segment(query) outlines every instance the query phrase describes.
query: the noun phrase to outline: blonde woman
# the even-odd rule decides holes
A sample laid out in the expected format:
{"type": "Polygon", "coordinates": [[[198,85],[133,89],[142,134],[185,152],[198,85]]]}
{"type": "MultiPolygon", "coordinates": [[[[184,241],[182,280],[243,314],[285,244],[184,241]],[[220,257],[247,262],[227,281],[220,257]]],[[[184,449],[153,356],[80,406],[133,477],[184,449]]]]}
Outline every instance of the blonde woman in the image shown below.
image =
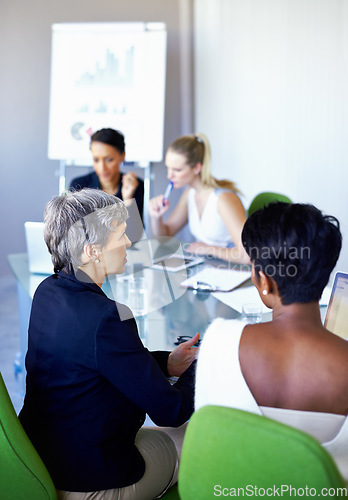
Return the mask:
{"type": "Polygon", "coordinates": [[[233,262],[248,263],[249,259],[242,245],[241,238],[241,232],[246,219],[244,208],[238,195],[238,191],[233,182],[226,180],[217,180],[210,173],[210,147],[207,136],[200,134],[179,137],[169,146],[165,159],[168,172],[167,176],[173,187],[178,189],[187,186],[173,211],[167,220],[163,222],[163,215],[169,210],[170,202],[162,194],[150,200],[149,212],[151,217],[153,233],[157,236],[173,236],[188,223],[190,230],[196,241],[188,247],[188,251],[201,255],[209,255],[233,262]]]}

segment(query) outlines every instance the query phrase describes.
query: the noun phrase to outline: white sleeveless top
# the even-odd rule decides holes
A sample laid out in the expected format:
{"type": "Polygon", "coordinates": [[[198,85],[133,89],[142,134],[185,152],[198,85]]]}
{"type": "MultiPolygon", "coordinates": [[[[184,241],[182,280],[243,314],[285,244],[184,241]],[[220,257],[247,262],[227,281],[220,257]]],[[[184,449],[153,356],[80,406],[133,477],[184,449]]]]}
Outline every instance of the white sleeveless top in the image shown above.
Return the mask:
{"type": "Polygon", "coordinates": [[[239,345],[241,336],[245,323],[238,320],[225,320],[220,318],[213,321],[207,330],[200,348],[198,359],[196,375],[195,404],[196,410],[205,405],[215,405],[231,407],[265,416],[303,431],[315,437],[332,456],[348,485],[348,416],[315,412],[292,410],[258,406],[243,376],[239,361],[239,345]]]}
{"type": "Polygon", "coordinates": [[[233,246],[231,237],[217,209],[217,203],[219,195],[230,190],[217,188],[212,191],[203,210],[201,218],[199,214],[195,199],[196,189],[190,188],[188,195],[188,221],[190,230],[195,239],[209,245],[222,247],[233,246]]]}

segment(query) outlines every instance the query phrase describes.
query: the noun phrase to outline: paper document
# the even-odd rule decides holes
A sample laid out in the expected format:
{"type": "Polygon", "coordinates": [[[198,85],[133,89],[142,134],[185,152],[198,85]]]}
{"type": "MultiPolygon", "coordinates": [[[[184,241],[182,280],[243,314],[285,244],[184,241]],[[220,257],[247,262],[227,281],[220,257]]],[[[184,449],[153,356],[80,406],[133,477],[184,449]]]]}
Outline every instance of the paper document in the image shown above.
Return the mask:
{"type": "MultiPolygon", "coordinates": [[[[273,311],[266,306],[265,306],[262,301],[257,290],[254,285],[239,288],[229,293],[213,293],[212,295],[219,300],[225,304],[242,313],[243,304],[250,303],[256,303],[261,305],[263,315],[264,314],[273,311]]],[[[326,286],[323,292],[322,297],[319,302],[320,306],[326,306],[328,303],[330,295],[330,288],[326,286]]]]}
{"type": "Polygon", "coordinates": [[[202,282],[207,283],[213,287],[211,288],[219,288],[223,290],[227,290],[239,285],[249,278],[250,278],[250,271],[238,271],[230,269],[222,269],[214,267],[205,267],[204,269],[196,274],[185,280],[180,284],[183,286],[187,286],[194,285],[198,281],[202,282]]]}
{"type": "Polygon", "coordinates": [[[213,293],[213,296],[225,304],[231,307],[242,314],[242,308],[244,304],[249,303],[253,303],[258,304],[261,306],[263,314],[272,311],[264,305],[262,301],[256,288],[251,284],[251,286],[242,287],[238,289],[226,294],[220,293],[213,293]]]}
{"type": "Polygon", "coordinates": [[[320,306],[327,306],[329,302],[331,293],[331,286],[326,286],[323,291],[322,296],[319,302],[320,306]]]}
{"type": "MultiPolygon", "coordinates": [[[[237,286],[246,280],[250,276],[250,272],[216,268],[212,267],[208,267],[182,282],[181,285],[193,285],[198,281],[209,283],[213,287],[218,287],[222,289],[228,289],[237,286]]],[[[250,286],[244,286],[236,289],[231,292],[227,293],[211,292],[214,297],[230,307],[241,313],[243,305],[247,303],[256,303],[261,305],[262,309],[262,313],[267,313],[271,312],[271,309],[264,305],[257,290],[251,283],[250,286]]],[[[325,287],[320,303],[321,306],[327,305],[330,295],[330,287],[325,287]]]]}

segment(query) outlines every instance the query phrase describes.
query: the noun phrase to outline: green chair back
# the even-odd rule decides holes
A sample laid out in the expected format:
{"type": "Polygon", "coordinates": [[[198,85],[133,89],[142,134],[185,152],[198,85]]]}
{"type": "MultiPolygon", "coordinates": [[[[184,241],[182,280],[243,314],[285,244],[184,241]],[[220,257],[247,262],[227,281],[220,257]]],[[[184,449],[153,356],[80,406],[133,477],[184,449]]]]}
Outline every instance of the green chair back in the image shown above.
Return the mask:
{"type": "Polygon", "coordinates": [[[307,488],[308,497],[314,492],[313,487],[319,494],[322,488],[341,488],[346,485],[331,456],[313,437],[298,430],[262,416],[226,407],[206,406],[194,413],[188,425],[184,440],[179,473],[179,492],[181,500],[203,500],[218,497],[242,496],[244,490],[244,496],[281,496],[288,498],[295,496],[304,496],[307,488]],[[295,489],[286,491],[287,486],[295,489]],[[258,487],[258,495],[254,494],[258,487]]]}
{"type": "Polygon", "coordinates": [[[164,495],[160,497],[161,499],[162,500],[180,500],[179,492],[178,491],[178,487],[177,483],[169,489],[164,495]]]}
{"type": "Polygon", "coordinates": [[[291,199],[285,195],[277,193],[269,192],[264,192],[257,195],[252,201],[248,210],[248,217],[254,212],[266,206],[272,202],[279,201],[281,202],[292,203],[291,199]]]}
{"type": "Polygon", "coordinates": [[[45,466],[31,443],[22,426],[17,416],[12,404],[2,377],[0,372],[0,498],[11,500],[50,500],[57,499],[57,493],[51,478],[45,466]]]}

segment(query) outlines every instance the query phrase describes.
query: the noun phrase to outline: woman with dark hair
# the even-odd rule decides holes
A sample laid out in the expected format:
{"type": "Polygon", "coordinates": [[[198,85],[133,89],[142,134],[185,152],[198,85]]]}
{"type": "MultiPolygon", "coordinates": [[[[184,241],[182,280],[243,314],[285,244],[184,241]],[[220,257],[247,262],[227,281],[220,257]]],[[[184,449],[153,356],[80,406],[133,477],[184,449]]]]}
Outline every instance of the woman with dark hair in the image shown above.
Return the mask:
{"type": "Polygon", "coordinates": [[[136,202],[141,219],[143,215],[144,185],[143,181],[136,176],[134,172],[129,172],[124,174],[120,171],[120,167],[125,158],[125,141],[122,133],[110,128],[106,128],[96,131],[91,137],[90,147],[93,157],[93,164],[94,172],[77,178],[73,179],[69,187],[78,190],[85,187],[102,189],[106,193],[114,195],[126,202],[134,198],[136,202]]]}
{"type": "Polygon", "coordinates": [[[319,306],[319,300],[340,253],[342,239],[337,219],[324,215],[312,205],[275,203],[251,215],[245,224],[242,234],[243,243],[252,263],[252,280],[264,304],[273,310],[273,321],[257,324],[246,324],[240,321],[217,319],[209,327],[203,339],[198,360],[195,409],[208,404],[227,406],[264,415],[291,425],[313,435],[331,452],[344,477],[348,480],[348,345],[346,341],[330,332],[322,325],[319,306]]]}
{"type": "Polygon", "coordinates": [[[188,223],[190,231],[196,240],[189,246],[188,251],[200,255],[211,255],[228,261],[242,263],[250,263],[241,243],[241,233],[245,219],[245,212],[239,196],[239,192],[234,183],[228,180],[219,180],[211,175],[211,156],[208,138],[202,132],[195,135],[182,136],[172,142],[167,151],[165,160],[168,172],[168,178],[174,188],[188,187],[181,196],[175,208],[166,221],[161,218],[169,209],[170,203],[162,194],[150,200],[149,211],[151,218],[153,233],[157,236],[173,236],[188,223]]]}
{"type": "Polygon", "coordinates": [[[71,500],[105,499],[150,500],[161,494],[176,478],[180,448],[184,433],[183,425],[193,412],[193,386],[195,349],[190,349],[198,339],[198,334],[172,352],[149,352],[143,345],[139,337],[136,323],[129,308],[108,298],[100,288],[108,274],[120,274],[124,272],[127,252],[130,242],[126,234],[128,212],[123,201],[100,190],[86,188],[55,197],[47,204],[45,211],[45,240],[52,257],[55,274],[45,279],[39,286],[34,295],[30,319],[26,365],[27,372],[25,401],[19,417],[28,435],[51,475],[60,499],[71,500]],[[157,425],[175,427],[180,429],[142,428],[146,412],[157,425]],[[180,377],[173,386],[167,381],[168,376],[180,377]]]}

